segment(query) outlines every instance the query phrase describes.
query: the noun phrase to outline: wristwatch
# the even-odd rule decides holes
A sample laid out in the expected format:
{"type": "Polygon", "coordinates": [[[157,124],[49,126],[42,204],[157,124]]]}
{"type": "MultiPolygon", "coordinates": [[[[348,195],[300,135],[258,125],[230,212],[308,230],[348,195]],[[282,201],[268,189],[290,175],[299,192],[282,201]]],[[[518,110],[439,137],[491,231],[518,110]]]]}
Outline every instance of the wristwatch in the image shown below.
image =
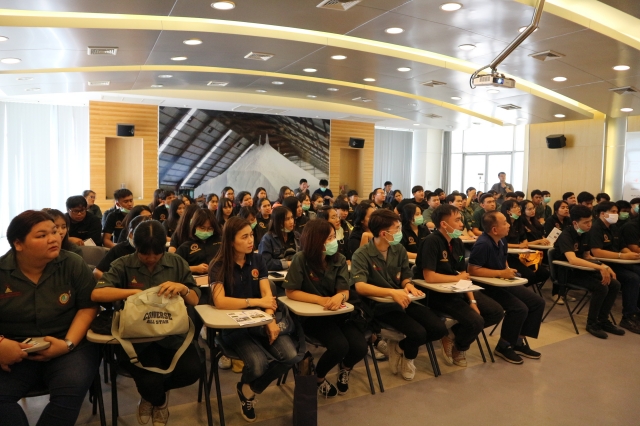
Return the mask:
{"type": "Polygon", "coordinates": [[[477,304],[477,302],[474,298],[473,300],[470,300],[469,303],[472,304],[477,304]]]}
{"type": "Polygon", "coordinates": [[[181,294],[180,294],[182,298],[184,298],[188,297],[188,294],[189,296],[191,290],[190,289],[189,287],[185,287],[187,288],[187,291],[185,295],[184,296],[181,294]]]}
{"type": "Polygon", "coordinates": [[[74,343],[71,341],[67,339],[64,339],[64,341],[66,344],[69,352],[73,351],[75,348],[76,347],[74,343]]]}

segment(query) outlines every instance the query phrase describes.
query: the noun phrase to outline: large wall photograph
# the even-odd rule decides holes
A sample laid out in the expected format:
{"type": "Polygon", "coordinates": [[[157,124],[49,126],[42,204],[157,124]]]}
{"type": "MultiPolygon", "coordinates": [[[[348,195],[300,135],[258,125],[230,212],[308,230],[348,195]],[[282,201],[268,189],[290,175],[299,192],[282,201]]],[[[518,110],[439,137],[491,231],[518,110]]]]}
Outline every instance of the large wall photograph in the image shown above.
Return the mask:
{"type": "Polygon", "coordinates": [[[159,122],[159,181],[161,186],[179,189],[192,189],[195,196],[212,193],[219,194],[224,186],[230,186],[235,189],[252,191],[258,187],[264,187],[271,198],[276,196],[281,186],[297,187],[300,178],[306,178],[312,187],[316,187],[320,179],[327,179],[329,172],[329,149],[330,121],[322,119],[250,113],[234,111],[219,111],[190,108],[160,107],[159,122]]]}

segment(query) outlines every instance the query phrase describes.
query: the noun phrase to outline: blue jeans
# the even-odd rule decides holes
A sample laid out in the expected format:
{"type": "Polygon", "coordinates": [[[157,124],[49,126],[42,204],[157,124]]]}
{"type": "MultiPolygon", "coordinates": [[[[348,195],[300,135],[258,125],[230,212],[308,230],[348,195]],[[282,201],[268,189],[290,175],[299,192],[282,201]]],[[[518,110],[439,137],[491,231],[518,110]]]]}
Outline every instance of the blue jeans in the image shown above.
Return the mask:
{"type": "Polygon", "coordinates": [[[98,370],[99,362],[99,350],[98,346],[85,341],[72,352],[46,362],[31,361],[27,359],[10,366],[11,372],[0,371],[0,423],[15,426],[29,426],[26,416],[18,401],[31,390],[39,386],[46,386],[50,394],[50,400],[40,416],[37,426],[71,426],[75,424],[85,396],[98,370]]]}
{"type": "Polygon", "coordinates": [[[297,349],[289,336],[281,334],[271,346],[267,339],[263,340],[249,334],[248,329],[240,329],[231,331],[223,331],[221,336],[225,346],[234,351],[245,364],[242,372],[241,383],[250,385],[253,392],[260,394],[268,387],[271,382],[280,377],[292,367],[294,359],[297,355],[297,349]],[[273,360],[269,359],[265,350],[270,354],[273,360]]]}

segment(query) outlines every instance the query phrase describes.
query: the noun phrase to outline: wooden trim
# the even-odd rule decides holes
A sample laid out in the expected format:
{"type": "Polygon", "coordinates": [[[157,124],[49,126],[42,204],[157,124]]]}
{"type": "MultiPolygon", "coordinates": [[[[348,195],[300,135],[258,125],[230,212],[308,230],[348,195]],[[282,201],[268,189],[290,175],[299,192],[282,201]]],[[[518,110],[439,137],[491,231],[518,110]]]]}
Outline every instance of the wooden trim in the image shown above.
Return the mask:
{"type": "Polygon", "coordinates": [[[375,127],[373,123],[369,123],[335,120],[331,120],[330,143],[329,174],[329,186],[335,195],[339,194],[341,185],[347,185],[351,189],[357,189],[361,199],[365,199],[372,190],[373,186],[374,141],[375,131],[375,127]],[[340,155],[342,149],[352,149],[358,152],[358,161],[352,165],[357,170],[356,175],[356,182],[349,182],[345,181],[346,177],[341,176],[340,155]],[[350,148],[348,144],[351,137],[362,138],[366,141],[363,149],[354,148],[350,148]]]}

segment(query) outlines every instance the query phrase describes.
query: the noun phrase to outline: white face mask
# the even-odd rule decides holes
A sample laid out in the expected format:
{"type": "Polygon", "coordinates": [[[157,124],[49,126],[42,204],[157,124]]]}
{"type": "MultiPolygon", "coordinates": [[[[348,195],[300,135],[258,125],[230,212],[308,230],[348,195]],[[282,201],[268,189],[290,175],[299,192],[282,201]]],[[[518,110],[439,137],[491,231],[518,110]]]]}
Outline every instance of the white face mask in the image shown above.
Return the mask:
{"type": "Polygon", "coordinates": [[[605,217],[605,220],[610,224],[615,224],[618,220],[618,214],[614,214],[610,213],[609,212],[608,217],[605,217]]]}

